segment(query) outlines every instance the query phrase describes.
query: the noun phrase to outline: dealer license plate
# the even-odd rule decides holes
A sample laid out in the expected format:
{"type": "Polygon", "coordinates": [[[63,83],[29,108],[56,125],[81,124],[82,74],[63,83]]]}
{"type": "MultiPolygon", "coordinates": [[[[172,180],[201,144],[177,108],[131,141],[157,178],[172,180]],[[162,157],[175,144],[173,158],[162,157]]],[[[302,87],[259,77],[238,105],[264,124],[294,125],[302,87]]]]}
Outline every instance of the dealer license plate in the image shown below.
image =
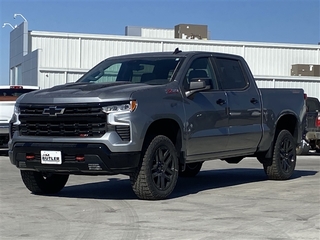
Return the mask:
{"type": "Polygon", "coordinates": [[[62,164],[62,160],[61,153],[60,151],[41,151],[41,163],[44,164],[62,164]]]}

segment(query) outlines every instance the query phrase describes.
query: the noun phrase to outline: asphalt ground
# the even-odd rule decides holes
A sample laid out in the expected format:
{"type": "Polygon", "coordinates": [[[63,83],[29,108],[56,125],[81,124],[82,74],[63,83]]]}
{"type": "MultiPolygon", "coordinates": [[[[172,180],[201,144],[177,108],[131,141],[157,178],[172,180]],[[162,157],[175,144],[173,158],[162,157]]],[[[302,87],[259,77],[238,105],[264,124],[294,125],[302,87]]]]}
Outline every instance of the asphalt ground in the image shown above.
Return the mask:
{"type": "Polygon", "coordinates": [[[225,240],[241,239],[248,240],[254,239],[283,240],[320,240],[320,154],[310,153],[306,156],[298,156],[297,167],[292,179],[285,181],[275,181],[267,180],[261,164],[255,158],[247,158],[238,164],[231,165],[219,160],[205,162],[200,173],[195,178],[180,178],[174,191],[167,200],[155,201],[138,200],[132,191],[128,177],[122,175],[110,176],[77,176],[71,175],[66,186],[59,194],[48,196],[32,195],[25,187],[21,179],[19,170],[14,166],[10,164],[8,157],[4,155],[0,156],[0,239],[19,239],[28,240],[47,239],[86,240],[105,239],[109,240],[160,239],[186,239],[209,240],[214,239],[225,240]]]}

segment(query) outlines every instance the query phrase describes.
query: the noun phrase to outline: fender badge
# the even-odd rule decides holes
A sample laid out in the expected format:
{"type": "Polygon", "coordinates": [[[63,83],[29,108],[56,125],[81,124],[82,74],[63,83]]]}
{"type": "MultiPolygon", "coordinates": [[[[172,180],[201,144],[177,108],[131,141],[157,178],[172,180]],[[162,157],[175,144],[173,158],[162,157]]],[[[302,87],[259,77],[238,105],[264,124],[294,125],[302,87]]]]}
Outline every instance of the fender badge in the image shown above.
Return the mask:
{"type": "Polygon", "coordinates": [[[167,89],[165,90],[167,94],[170,94],[179,93],[179,89],[167,89]]]}

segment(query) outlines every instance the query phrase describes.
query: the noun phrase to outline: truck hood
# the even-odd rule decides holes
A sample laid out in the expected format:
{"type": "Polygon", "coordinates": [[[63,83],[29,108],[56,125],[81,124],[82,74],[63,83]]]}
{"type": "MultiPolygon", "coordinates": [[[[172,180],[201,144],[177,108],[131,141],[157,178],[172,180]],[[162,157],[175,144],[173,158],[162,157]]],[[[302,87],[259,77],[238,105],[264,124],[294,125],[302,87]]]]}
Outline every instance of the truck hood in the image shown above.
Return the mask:
{"type": "Polygon", "coordinates": [[[129,100],[132,93],[137,91],[156,87],[150,85],[137,83],[123,82],[113,82],[111,83],[103,83],[99,84],[95,83],[71,83],[57,86],[47,89],[36,91],[31,92],[23,95],[16,101],[19,103],[37,104],[60,103],[71,103],[94,102],[99,102],[118,101],[129,100]]]}

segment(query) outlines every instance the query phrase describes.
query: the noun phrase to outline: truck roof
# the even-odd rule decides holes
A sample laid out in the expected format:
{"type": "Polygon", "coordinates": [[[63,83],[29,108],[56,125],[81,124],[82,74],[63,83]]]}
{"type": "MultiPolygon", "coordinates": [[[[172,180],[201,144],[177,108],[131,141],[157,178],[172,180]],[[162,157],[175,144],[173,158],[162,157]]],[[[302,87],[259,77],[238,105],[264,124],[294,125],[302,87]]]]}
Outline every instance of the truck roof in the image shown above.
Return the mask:
{"type": "Polygon", "coordinates": [[[131,58],[135,58],[152,57],[163,57],[170,56],[183,57],[187,57],[191,55],[210,54],[213,56],[220,57],[226,56],[233,57],[241,57],[238,55],[216,52],[202,51],[183,51],[177,50],[177,52],[153,52],[143,53],[129,54],[111,57],[107,59],[131,58]]]}

